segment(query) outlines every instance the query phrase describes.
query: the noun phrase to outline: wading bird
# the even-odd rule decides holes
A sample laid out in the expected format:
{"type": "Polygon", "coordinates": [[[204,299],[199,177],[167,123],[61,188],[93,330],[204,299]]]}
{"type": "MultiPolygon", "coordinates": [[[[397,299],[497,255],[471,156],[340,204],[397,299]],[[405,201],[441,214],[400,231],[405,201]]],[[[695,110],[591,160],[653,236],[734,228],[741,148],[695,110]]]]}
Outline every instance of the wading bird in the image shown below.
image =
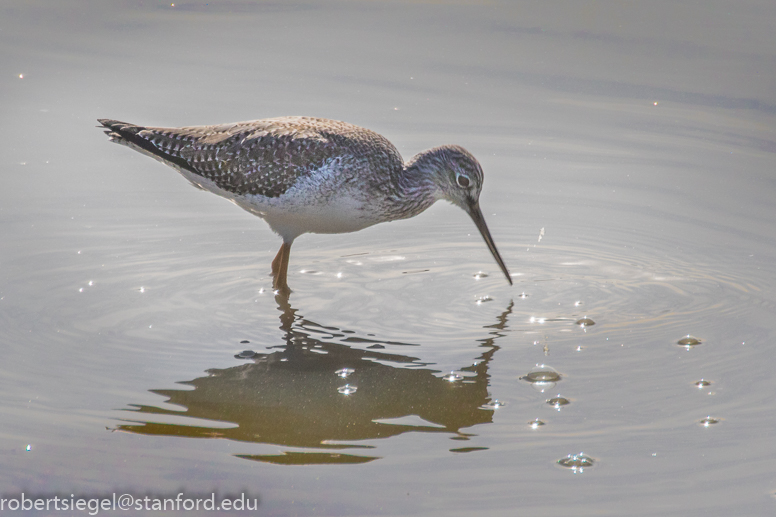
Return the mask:
{"type": "Polygon", "coordinates": [[[197,187],[225,197],[244,209],[264,219],[284,241],[272,264],[273,288],[288,295],[287,276],[290,248],[295,239],[303,233],[344,233],[357,231],[378,223],[414,217],[442,198],[466,211],[475,223],[497,263],[511,285],[512,280],[489,232],[479,205],[479,197],[483,182],[483,171],[477,160],[462,147],[451,145],[437,147],[421,152],[405,163],[397,149],[384,137],[370,130],[340,121],[306,117],[282,117],[229,124],[173,128],[145,127],[109,119],[98,119],[111,140],[149,155],[174,168],[197,187]]]}

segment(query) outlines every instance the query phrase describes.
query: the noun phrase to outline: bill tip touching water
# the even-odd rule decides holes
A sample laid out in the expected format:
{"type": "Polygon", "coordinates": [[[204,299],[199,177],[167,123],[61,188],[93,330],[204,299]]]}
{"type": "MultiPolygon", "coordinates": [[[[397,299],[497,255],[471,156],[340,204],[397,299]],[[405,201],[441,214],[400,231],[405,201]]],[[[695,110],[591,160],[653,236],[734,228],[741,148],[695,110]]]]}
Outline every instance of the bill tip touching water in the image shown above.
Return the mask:
{"type": "Polygon", "coordinates": [[[141,126],[109,119],[97,119],[111,140],[148,155],[176,169],[194,185],[228,199],[244,209],[264,219],[284,241],[272,263],[273,288],[284,294],[290,293],[287,281],[290,246],[303,233],[345,233],[357,231],[378,223],[414,217],[441,199],[447,200],[469,214],[506,279],[512,286],[512,279],[490,233],[479,205],[479,198],[483,183],[483,170],[473,155],[460,146],[446,145],[424,151],[405,162],[396,148],[384,137],[370,130],[340,121],[307,117],[282,117],[227,124],[170,128],[141,126]]]}

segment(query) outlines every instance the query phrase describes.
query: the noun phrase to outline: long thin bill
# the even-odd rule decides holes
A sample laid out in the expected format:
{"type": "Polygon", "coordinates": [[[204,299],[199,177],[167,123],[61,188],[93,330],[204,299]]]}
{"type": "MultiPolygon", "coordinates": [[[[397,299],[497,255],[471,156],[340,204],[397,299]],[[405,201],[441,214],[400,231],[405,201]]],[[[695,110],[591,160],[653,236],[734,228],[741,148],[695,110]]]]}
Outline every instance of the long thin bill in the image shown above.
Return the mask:
{"type": "Polygon", "coordinates": [[[469,206],[468,212],[481,234],[491,253],[507,279],[510,285],[513,285],[512,280],[507,268],[498,251],[486,224],[484,217],[477,201],[475,203],[469,206]]]}

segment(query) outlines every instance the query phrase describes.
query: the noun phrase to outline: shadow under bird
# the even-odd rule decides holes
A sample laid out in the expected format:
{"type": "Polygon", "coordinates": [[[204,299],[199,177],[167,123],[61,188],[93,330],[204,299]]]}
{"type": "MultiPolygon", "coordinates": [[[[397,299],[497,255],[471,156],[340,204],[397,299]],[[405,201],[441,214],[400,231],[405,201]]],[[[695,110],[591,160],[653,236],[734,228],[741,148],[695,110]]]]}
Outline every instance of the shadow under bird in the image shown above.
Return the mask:
{"type": "Polygon", "coordinates": [[[345,122],[309,117],[281,117],[229,124],[173,128],[145,127],[109,119],[99,119],[111,140],[149,155],[174,168],[195,186],[222,196],[266,221],[274,232],[282,237],[283,243],[272,263],[273,289],[288,295],[287,274],[291,243],[302,233],[344,233],[357,231],[378,223],[414,217],[442,198],[465,210],[475,223],[497,263],[511,285],[512,280],[489,232],[479,205],[479,197],[483,182],[483,171],[477,160],[462,147],[451,145],[437,147],[421,152],[405,163],[394,145],[377,133],[345,122]]]}

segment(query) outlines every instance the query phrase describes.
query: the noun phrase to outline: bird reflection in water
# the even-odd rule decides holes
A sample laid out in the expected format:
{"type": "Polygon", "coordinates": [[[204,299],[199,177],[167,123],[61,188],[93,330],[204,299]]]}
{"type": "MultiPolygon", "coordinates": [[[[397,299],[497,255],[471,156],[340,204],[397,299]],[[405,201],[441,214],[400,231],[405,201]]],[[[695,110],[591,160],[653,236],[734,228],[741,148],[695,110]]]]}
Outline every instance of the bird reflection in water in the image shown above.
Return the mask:
{"type": "Polygon", "coordinates": [[[270,455],[238,455],[243,458],[281,464],[364,463],[380,458],[368,452],[375,447],[362,442],[411,432],[446,433],[459,440],[467,440],[469,435],[460,430],[492,421],[493,409],[484,408],[491,400],[488,391],[490,362],[498,348],[494,341],[503,335],[512,306],[511,302],[494,324],[484,327],[486,334],[480,342],[485,351],[469,365],[459,369],[464,379],[450,383],[433,366],[409,354],[410,350],[420,352],[419,345],[357,337],[354,333],[308,321],[291,307],[287,297],[278,296],[283,343],[261,353],[238,354],[237,358],[248,362],[229,368],[207,370],[209,375],[180,383],[194,388],[150,390],[185,411],[142,405],[131,405],[134,416],[116,429],[139,434],[224,439],[311,449],[307,451],[270,455]],[[163,415],[179,421],[181,417],[220,422],[218,426],[209,427],[153,422],[163,415]],[[346,383],[358,389],[345,396],[341,389],[346,383]],[[342,378],[342,369],[354,370],[346,378],[342,378]]]}

